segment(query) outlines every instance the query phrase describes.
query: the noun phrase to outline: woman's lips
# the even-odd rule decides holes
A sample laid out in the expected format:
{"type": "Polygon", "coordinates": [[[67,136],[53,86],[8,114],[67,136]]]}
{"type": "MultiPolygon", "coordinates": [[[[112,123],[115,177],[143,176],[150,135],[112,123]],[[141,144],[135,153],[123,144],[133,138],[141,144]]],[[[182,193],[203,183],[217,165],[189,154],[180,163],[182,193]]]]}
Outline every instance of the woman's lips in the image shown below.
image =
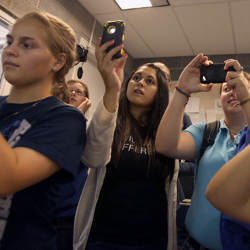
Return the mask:
{"type": "Polygon", "coordinates": [[[8,67],[18,67],[20,66],[12,62],[8,61],[7,61],[3,63],[3,66],[8,67]]]}
{"type": "Polygon", "coordinates": [[[142,90],[139,89],[135,89],[134,92],[138,94],[143,95],[144,94],[142,90]]]}

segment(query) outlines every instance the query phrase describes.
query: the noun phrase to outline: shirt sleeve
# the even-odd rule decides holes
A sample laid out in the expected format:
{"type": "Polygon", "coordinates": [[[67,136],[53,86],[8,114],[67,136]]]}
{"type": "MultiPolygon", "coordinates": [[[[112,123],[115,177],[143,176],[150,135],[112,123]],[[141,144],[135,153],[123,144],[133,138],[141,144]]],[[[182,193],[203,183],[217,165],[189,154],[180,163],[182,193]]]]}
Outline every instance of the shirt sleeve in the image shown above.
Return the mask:
{"type": "Polygon", "coordinates": [[[240,151],[244,149],[250,142],[250,128],[249,130],[248,126],[245,126],[241,134],[241,136],[238,147],[238,151],[240,151]]]}
{"type": "Polygon", "coordinates": [[[203,140],[203,134],[205,127],[205,123],[199,123],[190,126],[182,132],[185,132],[191,135],[195,141],[196,147],[196,154],[195,158],[197,159],[199,157],[201,145],[203,140]]]}
{"type": "Polygon", "coordinates": [[[86,121],[82,114],[76,110],[70,107],[62,108],[63,109],[55,110],[45,115],[45,117],[31,127],[26,133],[23,137],[14,147],[26,147],[35,150],[51,159],[53,161],[63,169],[75,176],[78,170],[80,163],[81,156],[85,144],[86,136],[86,121]]]}
{"type": "Polygon", "coordinates": [[[117,112],[111,113],[107,111],[103,103],[103,100],[101,100],[98,105],[90,123],[87,131],[87,135],[86,146],[82,156],[82,160],[88,167],[93,168],[97,168],[105,166],[110,160],[111,154],[111,148],[113,140],[113,137],[116,125],[117,112]]]}

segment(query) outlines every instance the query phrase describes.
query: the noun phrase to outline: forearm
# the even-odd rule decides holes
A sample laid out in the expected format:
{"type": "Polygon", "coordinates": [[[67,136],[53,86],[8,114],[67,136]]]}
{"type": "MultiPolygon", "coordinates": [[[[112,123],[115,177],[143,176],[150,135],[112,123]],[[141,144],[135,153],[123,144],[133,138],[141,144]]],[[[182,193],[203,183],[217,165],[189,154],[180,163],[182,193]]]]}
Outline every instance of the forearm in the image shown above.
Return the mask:
{"type": "Polygon", "coordinates": [[[226,214],[240,220],[244,220],[248,217],[248,221],[250,224],[250,217],[249,213],[250,209],[250,196],[249,192],[250,188],[250,144],[245,149],[238,154],[232,159],[223,166],[214,177],[209,184],[206,191],[206,196],[210,201],[213,205],[226,214]]]}
{"type": "Polygon", "coordinates": [[[173,95],[173,97],[168,106],[162,118],[158,128],[157,130],[156,139],[156,149],[158,152],[168,156],[175,157],[176,155],[177,148],[182,126],[184,112],[186,101],[187,103],[187,98],[180,93],[176,91],[175,91],[173,95]]]}
{"type": "Polygon", "coordinates": [[[113,113],[117,111],[119,103],[119,100],[120,90],[111,88],[106,88],[103,98],[103,103],[108,112],[113,113]]]}
{"type": "Polygon", "coordinates": [[[111,155],[111,150],[113,139],[114,132],[116,124],[117,112],[112,113],[107,110],[102,102],[105,100],[102,100],[99,104],[94,114],[87,131],[87,141],[86,146],[83,153],[82,160],[88,167],[92,168],[96,168],[101,167],[107,164],[110,159],[111,155]]]}
{"type": "Polygon", "coordinates": [[[0,193],[2,193],[5,188],[5,186],[9,184],[11,174],[17,163],[17,157],[15,152],[9,145],[0,132],[0,188],[1,192],[0,193]]]}

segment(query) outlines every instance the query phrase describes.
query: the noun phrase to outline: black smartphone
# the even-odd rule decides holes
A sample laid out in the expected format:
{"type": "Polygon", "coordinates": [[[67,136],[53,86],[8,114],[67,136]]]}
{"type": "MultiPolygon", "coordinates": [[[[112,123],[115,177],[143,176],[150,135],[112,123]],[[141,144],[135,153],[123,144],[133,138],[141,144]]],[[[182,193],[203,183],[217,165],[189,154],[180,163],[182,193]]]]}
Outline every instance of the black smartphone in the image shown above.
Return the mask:
{"type": "Polygon", "coordinates": [[[225,78],[228,71],[234,71],[236,70],[232,67],[229,67],[228,70],[224,70],[224,68],[225,64],[221,63],[217,63],[219,64],[212,64],[208,66],[202,65],[200,69],[200,82],[204,84],[215,83],[221,83],[225,82],[225,78]]]}
{"type": "MultiPolygon", "coordinates": [[[[123,21],[119,20],[115,21],[109,21],[104,24],[102,37],[101,44],[111,40],[114,40],[114,43],[110,46],[107,48],[106,52],[108,52],[115,47],[119,45],[124,43],[125,33],[125,25],[123,21]]],[[[116,53],[113,57],[114,59],[119,58],[123,55],[124,51],[122,47],[121,50],[116,53]]]]}

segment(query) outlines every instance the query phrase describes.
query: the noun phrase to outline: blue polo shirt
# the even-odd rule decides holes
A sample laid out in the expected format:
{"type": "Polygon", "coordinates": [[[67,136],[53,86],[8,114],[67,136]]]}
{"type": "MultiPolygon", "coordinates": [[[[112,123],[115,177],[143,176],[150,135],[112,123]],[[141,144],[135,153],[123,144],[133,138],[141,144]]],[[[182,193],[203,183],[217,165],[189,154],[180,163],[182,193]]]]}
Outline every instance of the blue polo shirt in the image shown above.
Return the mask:
{"type": "MultiPolygon", "coordinates": [[[[245,223],[243,223],[228,216],[224,214],[222,214],[221,223],[221,235],[223,247],[224,250],[233,250],[237,249],[244,250],[249,250],[250,248],[250,225],[245,223]]],[[[238,150],[240,151],[244,149],[250,142],[250,131],[247,126],[246,126],[243,131],[241,139],[239,145],[238,150]]]]}
{"type": "MultiPolygon", "coordinates": [[[[220,122],[220,128],[213,145],[208,147],[207,148],[199,162],[198,169],[195,170],[195,184],[192,199],[192,203],[187,213],[185,224],[190,235],[203,246],[210,249],[218,250],[222,249],[222,245],[220,237],[220,219],[221,213],[215,208],[211,204],[205,197],[205,192],[208,184],[212,178],[221,167],[236,154],[237,149],[237,145],[239,142],[240,134],[238,134],[234,142],[232,142],[228,129],[224,124],[224,118],[220,122]]],[[[184,131],[190,134],[194,138],[196,145],[196,161],[199,157],[199,154],[203,138],[203,134],[205,127],[205,123],[200,123],[198,124],[192,125],[184,131]]]]}

